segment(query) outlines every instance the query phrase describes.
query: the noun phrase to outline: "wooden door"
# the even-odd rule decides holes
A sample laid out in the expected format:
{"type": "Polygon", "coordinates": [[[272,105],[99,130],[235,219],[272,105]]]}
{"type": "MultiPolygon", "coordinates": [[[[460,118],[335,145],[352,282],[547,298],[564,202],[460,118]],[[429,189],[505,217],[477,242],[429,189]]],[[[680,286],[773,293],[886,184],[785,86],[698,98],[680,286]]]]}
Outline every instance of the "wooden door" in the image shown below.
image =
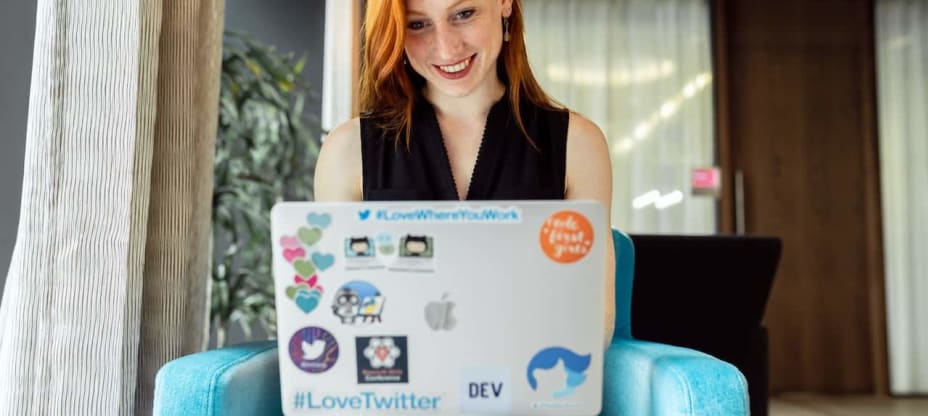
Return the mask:
{"type": "MultiPolygon", "coordinates": [[[[729,179],[740,169],[744,178],[744,224],[748,233],[781,236],[784,250],[766,315],[770,341],[770,383],[772,391],[811,391],[835,393],[886,392],[885,326],[876,121],[872,2],[860,0],[719,0],[714,3],[714,17],[720,162],[729,179]]],[[[721,222],[723,231],[734,231],[736,206],[731,179],[724,190],[721,222]]]]}

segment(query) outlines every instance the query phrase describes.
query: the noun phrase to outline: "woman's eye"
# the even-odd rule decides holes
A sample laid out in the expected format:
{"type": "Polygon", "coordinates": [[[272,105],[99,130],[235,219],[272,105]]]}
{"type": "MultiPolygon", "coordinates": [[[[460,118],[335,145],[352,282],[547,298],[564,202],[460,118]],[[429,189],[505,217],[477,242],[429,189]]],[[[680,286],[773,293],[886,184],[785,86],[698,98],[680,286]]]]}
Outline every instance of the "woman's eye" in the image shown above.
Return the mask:
{"type": "Polygon", "coordinates": [[[425,26],[424,22],[418,21],[413,21],[408,23],[407,28],[411,30],[419,30],[425,27],[425,26]]]}
{"type": "Polygon", "coordinates": [[[468,9],[459,12],[455,14],[455,18],[459,20],[465,20],[471,17],[475,12],[473,9],[468,9]]]}

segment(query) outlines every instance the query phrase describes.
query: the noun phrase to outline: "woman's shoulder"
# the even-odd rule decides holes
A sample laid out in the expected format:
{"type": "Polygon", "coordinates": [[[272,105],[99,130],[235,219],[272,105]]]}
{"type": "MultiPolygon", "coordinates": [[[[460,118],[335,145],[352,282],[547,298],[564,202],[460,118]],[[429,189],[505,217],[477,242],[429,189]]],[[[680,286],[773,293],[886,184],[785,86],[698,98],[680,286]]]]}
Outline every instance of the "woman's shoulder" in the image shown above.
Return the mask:
{"type": "Polygon", "coordinates": [[[362,167],[360,131],[360,118],[356,117],[345,122],[330,131],[323,141],[317,160],[314,179],[316,195],[321,200],[355,200],[360,198],[361,192],[360,186],[361,182],[362,167]]]}
{"type": "Polygon", "coordinates": [[[360,147],[361,129],[361,117],[355,117],[340,124],[330,131],[323,140],[322,149],[332,149],[332,151],[341,151],[353,149],[357,149],[360,147]]]}
{"type": "Polygon", "coordinates": [[[612,170],[609,149],[604,133],[594,122],[571,110],[567,137],[566,174],[567,199],[595,199],[601,201],[608,207],[611,200],[611,186],[612,170]]]}
{"type": "Polygon", "coordinates": [[[568,131],[567,135],[568,143],[572,141],[577,142],[582,145],[596,145],[605,142],[605,136],[599,126],[589,119],[577,112],[570,110],[566,110],[568,113],[568,131]]]}

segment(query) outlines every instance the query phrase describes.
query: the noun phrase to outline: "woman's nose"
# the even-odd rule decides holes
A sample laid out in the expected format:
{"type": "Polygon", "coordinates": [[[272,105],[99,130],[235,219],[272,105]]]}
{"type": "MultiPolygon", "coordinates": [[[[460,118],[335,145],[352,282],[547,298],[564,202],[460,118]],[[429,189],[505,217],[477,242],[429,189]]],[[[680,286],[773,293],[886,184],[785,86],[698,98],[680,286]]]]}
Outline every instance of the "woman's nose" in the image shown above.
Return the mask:
{"type": "Polygon", "coordinates": [[[458,55],[462,48],[463,42],[459,33],[451,27],[443,26],[437,28],[436,33],[436,46],[439,56],[444,59],[450,59],[461,58],[458,55]]]}

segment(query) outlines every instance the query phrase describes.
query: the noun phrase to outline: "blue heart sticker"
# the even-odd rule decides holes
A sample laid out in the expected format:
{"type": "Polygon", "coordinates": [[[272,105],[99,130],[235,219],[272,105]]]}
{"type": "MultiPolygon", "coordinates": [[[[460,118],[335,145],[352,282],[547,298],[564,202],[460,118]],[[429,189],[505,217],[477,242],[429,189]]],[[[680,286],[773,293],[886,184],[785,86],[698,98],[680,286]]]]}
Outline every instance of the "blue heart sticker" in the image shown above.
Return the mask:
{"type": "Polygon", "coordinates": [[[329,268],[334,264],[335,260],[334,255],[330,254],[324,254],[317,252],[312,254],[311,258],[313,262],[319,270],[323,271],[329,268]]]}
{"type": "Polygon", "coordinates": [[[309,225],[319,227],[320,229],[324,229],[330,225],[331,221],[331,216],[328,214],[309,213],[307,216],[307,221],[309,225]]]}
{"type": "Polygon", "coordinates": [[[309,292],[311,291],[301,290],[297,295],[295,301],[296,305],[305,313],[309,313],[313,311],[318,305],[320,296],[319,292],[315,291],[309,292]]]}

